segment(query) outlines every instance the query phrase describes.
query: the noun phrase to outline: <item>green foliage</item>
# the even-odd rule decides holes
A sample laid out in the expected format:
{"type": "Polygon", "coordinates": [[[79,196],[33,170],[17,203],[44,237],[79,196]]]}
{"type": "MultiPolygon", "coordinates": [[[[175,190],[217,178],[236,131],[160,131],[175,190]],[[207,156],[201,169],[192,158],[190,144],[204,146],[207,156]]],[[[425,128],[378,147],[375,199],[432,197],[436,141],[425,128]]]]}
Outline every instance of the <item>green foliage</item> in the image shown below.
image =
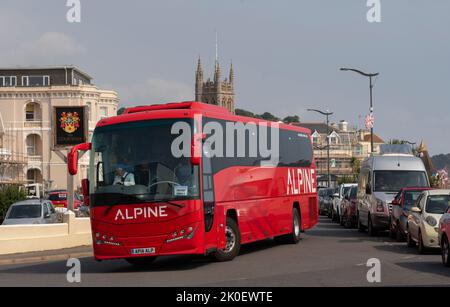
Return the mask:
{"type": "Polygon", "coordinates": [[[4,218],[8,209],[11,205],[12,204],[18,201],[26,199],[26,195],[25,191],[18,186],[12,185],[6,185],[8,186],[4,186],[0,187],[0,218],[4,218]]]}
{"type": "Polygon", "coordinates": [[[450,154],[438,154],[440,155],[436,155],[431,158],[434,165],[436,169],[440,170],[441,169],[446,169],[444,168],[450,169],[450,154]]]}
{"type": "Polygon", "coordinates": [[[298,115],[293,115],[295,116],[288,116],[283,119],[283,122],[287,124],[295,123],[299,123],[300,121],[300,119],[298,115]]]}

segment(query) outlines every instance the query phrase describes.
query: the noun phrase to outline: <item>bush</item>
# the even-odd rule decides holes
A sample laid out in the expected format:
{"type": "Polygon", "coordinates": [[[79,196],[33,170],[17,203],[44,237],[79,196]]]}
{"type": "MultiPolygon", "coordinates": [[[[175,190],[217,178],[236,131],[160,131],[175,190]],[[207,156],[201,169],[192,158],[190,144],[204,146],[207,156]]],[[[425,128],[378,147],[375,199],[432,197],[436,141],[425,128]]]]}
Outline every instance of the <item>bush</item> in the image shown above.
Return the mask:
{"type": "Polygon", "coordinates": [[[4,219],[7,211],[12,204],[18,201],[26,199],[26,195],[25,191],[18,186],[7,185],[9,186],[4,186],[0,187],[0,219],[4,219]]]}

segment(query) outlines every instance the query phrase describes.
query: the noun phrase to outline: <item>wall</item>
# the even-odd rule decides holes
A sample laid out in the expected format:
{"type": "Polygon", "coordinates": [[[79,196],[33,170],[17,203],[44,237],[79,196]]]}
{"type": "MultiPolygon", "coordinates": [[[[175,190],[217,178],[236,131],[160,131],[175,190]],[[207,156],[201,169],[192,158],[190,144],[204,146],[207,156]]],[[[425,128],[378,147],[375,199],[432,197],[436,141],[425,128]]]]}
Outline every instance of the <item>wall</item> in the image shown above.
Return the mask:
{"type": "Polygon", "coordinates": [[[0,255],[42,251],[69,248],[80,246],[92,245],[90,218],[75,218],[74,213],[67,213],[64,217],[64,223],[43,225],[22,225],[0,226],[0,255]]]}

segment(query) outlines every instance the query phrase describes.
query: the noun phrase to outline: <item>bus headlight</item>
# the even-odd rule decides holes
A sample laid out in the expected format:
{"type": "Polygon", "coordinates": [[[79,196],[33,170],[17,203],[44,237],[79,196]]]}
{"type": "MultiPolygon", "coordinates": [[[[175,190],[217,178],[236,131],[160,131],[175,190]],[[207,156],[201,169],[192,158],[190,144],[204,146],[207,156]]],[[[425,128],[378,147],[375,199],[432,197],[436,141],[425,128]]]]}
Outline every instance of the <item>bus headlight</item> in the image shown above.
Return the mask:
{"type": "Polygon", "coordinates": [[[198,222],[196,225],[192,226],[184,227],[179,230],[180,231],[174,232],[172,233],[171,238],[166,240],[166,243],[169,243],[183,239],[187,239],[189,240],[193,238],[198,227],[198,222]]]}

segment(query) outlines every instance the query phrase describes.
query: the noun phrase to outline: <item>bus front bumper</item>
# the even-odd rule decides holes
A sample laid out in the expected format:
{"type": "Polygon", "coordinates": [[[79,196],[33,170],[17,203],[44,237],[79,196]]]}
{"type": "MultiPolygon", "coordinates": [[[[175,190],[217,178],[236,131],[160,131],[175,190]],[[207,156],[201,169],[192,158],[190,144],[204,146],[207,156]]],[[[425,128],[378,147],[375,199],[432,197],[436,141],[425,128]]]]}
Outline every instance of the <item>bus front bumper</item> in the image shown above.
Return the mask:
{"type": "Polygon", "coordinates": [[[199,254],[205,254],[204,248],[202,223],[198,222],[180,228],[179,230],[166,234],[150,236],[130,237],[117,237],[99,232],[93,234],[93,243],[95,259],[100,260],[120,259],[138,257],[150,257],[168,255],[199,254]]]}

